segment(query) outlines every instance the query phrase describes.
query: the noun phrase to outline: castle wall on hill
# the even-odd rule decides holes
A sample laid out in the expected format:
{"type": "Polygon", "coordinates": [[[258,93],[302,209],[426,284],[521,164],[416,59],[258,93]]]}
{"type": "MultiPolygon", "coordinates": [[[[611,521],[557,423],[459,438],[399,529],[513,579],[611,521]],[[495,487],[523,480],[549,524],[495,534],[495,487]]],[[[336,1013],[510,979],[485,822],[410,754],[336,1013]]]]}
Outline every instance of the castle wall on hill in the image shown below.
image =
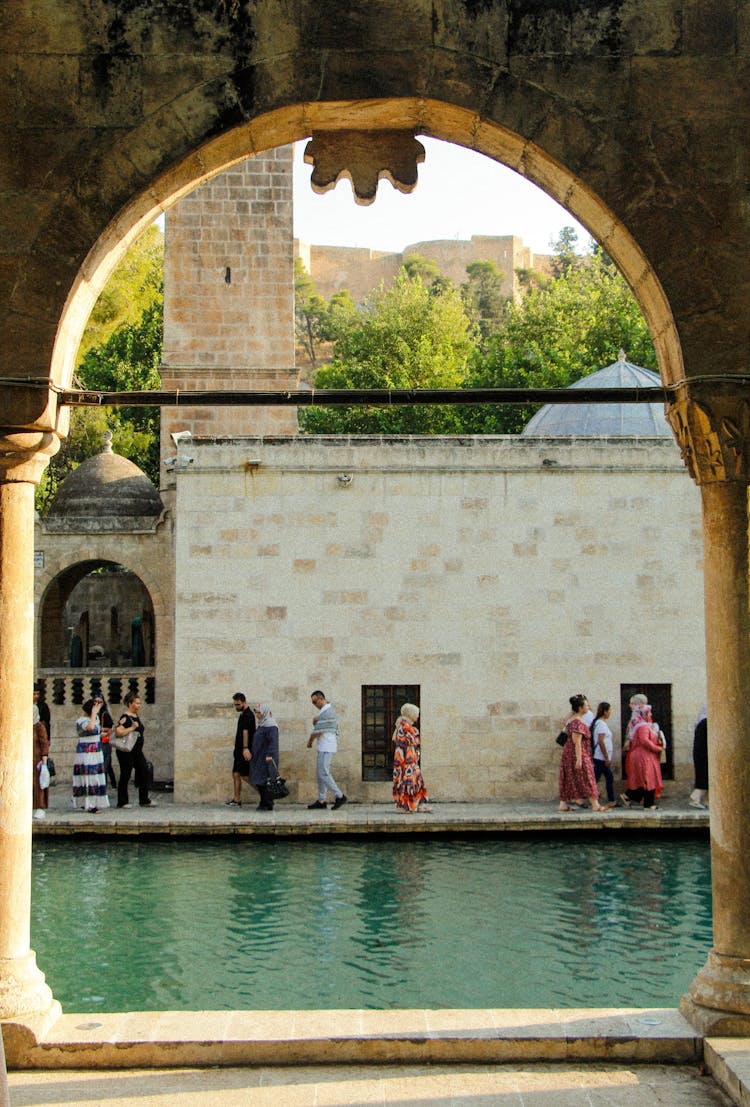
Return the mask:
{"type": "Polygon", "coordinates": [[[503,290],[509,298],[517,299],[520,293],[516,270],[520,268],[550,272],[550,255],[534,255],[518,236],[485,236],[477,235],[468,240],[430,240],[407,245],[401,253],[391,253],[367,248],[317,245],[295,240],[295,250],[316,284],[318,293],[327,299],[341,289],[348,289],[355,301],[360,302],[382,282],[389,283],[409,256],[419,255],[436,263],[443,274],[457,286],[467,280],[466,268],[471,262],[494,261],[503,277],[503,290]]]}

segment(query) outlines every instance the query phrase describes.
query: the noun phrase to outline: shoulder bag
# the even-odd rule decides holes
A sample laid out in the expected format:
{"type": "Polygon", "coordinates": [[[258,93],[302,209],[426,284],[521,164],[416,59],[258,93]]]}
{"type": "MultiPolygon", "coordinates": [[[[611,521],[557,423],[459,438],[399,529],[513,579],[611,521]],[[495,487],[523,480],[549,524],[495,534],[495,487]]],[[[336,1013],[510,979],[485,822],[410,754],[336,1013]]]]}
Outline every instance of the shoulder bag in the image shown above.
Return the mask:
{"type": "Polygon", "coordinates": [[[120,752],[128,753],[132,752],[139,736],[139,730],[137,726],[123,736],[119,736],[116,731],[116,725],[112,729],[110,737],[110,745],[116,750],[120,752]]]}
{"type": "Polygon", "coordinates": [[[272,758],[270,764],[266,786],[268,795],[272,800],[283,799],[289,795],[289,789],[286,784],[286,780],[279,775],[278,768],[274,760],[272,758]]]}

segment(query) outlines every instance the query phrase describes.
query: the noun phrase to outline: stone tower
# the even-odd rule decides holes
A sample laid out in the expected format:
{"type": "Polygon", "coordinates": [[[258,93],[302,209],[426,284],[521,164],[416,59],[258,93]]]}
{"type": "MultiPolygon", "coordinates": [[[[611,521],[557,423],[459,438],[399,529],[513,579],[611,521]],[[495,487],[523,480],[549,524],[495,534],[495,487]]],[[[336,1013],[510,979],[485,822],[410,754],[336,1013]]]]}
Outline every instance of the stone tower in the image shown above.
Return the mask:
{"type": "MultiPolygon", "coordinates": [[[[288,145],[241,162],[194,190],[168,211],[165,228],[163,389],[195,390],[280,390],[297,387],[294,366],[294,323],[292,146],[288,145]]],[[[183,405],[162,409],[161,458],[175,453],[169,432],[188,429],[195,435],[289,434],[298,431],[295,407],[200,407],[183,405]]]]}

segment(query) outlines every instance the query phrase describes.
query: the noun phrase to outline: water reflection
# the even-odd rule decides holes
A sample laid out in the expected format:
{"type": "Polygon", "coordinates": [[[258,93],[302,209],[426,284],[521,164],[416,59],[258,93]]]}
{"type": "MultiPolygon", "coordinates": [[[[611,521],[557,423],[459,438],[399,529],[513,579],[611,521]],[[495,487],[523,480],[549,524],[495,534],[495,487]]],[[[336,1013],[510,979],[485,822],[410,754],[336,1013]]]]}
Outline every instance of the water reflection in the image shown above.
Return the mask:
{"type": "Polygon", "coordinates": [[[693,977],[711,944],[709,853],[704,840],[633,839],[601,841],[569,837],[562,840],[408,840],[320,842],[49,842],[34,847],[32,933],[38,961],[66,1010],[287,1008],[673,1005],[693,977]]]}

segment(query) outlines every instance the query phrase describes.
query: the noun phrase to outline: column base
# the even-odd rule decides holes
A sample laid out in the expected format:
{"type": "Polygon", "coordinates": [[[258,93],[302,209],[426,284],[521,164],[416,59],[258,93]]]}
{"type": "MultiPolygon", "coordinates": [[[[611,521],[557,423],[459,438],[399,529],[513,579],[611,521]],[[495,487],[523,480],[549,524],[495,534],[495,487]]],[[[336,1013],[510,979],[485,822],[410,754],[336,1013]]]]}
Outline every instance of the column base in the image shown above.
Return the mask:
{"type": "Polygon", "coordinates": [[[0,1020],[5,1021],[46,1013],[56,1002],[43,974],[37,966],[34,952],[30,951],[22,957],[0,959],[0,1020]]]}
{"type": "Polygon", "coordinates": [[[711,949],[706,964],[699,971],[689,990],[680,1002],[680,1011],[696,1029],[705,1036],[750,1037],[750,959],[733,957],[719,954],[711,949]]]}

